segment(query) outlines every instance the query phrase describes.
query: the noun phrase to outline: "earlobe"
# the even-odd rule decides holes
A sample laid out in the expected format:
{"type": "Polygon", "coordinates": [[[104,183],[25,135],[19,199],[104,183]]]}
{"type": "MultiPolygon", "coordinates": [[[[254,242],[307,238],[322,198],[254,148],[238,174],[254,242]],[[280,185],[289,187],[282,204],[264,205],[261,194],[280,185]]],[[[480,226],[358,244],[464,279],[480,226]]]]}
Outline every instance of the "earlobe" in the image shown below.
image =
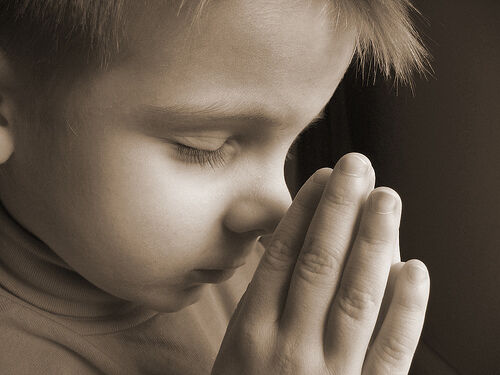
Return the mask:
{"type": "Polygon", "coordinates": [[[0,122],[3,124],[0,124],[0,164],[4,163],[9,159],[12,154],[14,150],[14,145],[12,133],[8,126],[3,125],[4,119],[0,114],[0,122]]]}
{"type": "Polygon", "coordinates": [[[8,114],[6,114],[7,110],[6,106],[5,99],[0,92],[0,165],[4,163],[9,159],[13,152],[14,148],[13,136],[9,122],[8,114]]]}
{"type": "Polygon", "coordinates": [[[7,99],[7,96],[10,91],[13,77],[14,77],[13,72],[9,65],[6,57],[1,48],[0,49],[0,165],[6,162],[10,157],[14,151],[14,143],[11,120],[12,122],[12,108],[9,108],[9,103],[7,99]]]}

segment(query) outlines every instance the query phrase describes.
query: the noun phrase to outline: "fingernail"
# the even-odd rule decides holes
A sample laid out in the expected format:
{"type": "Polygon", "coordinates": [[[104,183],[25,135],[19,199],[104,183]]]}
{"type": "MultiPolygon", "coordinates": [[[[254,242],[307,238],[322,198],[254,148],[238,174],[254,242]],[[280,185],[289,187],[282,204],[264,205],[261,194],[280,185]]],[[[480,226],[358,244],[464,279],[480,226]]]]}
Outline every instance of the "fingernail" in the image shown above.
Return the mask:
{"type": "Polygon", "coordinates": [[[339,164],[340,168],[345,174],[358,177],[365,175],[369,168],[370,164],[368,160],[356,154],[351,154],[353,155],[348,155],[340,159],[339,164]]]}
{"type": "Polygon", "coordinates": [[[408,272],[408,276],[410,281],[414,283],[418,283],[424,281],[427,276],[427,270],[420,265],[418,264],[413,264],[409,267],[408,272]]]}
{"type": "Polygon", "coordinates": [[[370,201],[370,206],[373,211],[380,214],[388,214],[394,212],[396,205],[396,198],[391,193],[379,191],[371,194],[370,201]]]}

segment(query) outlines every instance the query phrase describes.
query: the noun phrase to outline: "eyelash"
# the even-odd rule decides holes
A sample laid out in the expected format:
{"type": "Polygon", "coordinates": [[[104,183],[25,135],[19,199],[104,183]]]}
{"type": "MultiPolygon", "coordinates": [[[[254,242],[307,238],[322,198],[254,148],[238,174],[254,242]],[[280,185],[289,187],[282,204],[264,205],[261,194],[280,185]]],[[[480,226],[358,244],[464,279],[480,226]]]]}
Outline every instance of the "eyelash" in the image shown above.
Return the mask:
{"type": "MultiPolygon", "coordinates": [[[[210,166],[214,169],[217,167],[222,167],[226,165],[227,161],[227,153],[223,144],[219,149],[213,151],[198,149],[178,143],[176,147],[177,156],[184,161],[190,164],[197,164],[203,167],[210,166]]],[[[302,137],[302,133],[296,137],[287,154],[285,160],[288,161],[294,160],[297,156],[294,149],[298,141],[302,137]]]]}
{"type": "Polygon", "coordinates": [[[199,149],[184,145],[180,144],[176,144],[176,148],[177,156],[184,161],[190,164],[197,164],[203,167],[210,166],[214,169],[217,167],[223,167],[227,162],[227,154],[224,145],[217,149],[212,151],[199,149]]]}

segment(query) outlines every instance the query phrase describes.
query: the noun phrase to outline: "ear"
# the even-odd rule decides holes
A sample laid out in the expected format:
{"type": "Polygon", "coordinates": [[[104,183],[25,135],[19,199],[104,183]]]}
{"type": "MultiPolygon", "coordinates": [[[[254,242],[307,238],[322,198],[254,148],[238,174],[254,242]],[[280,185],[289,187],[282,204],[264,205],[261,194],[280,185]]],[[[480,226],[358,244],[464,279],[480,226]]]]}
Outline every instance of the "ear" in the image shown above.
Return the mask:
{"type": "Polygon", "coordinates": [[[14,73],[10,66],[7,58],[0,47],[0,165],[6,162],[10,157],[14,151],[14,139],[13,134],[14,110],[13,89],[14,73]]]}

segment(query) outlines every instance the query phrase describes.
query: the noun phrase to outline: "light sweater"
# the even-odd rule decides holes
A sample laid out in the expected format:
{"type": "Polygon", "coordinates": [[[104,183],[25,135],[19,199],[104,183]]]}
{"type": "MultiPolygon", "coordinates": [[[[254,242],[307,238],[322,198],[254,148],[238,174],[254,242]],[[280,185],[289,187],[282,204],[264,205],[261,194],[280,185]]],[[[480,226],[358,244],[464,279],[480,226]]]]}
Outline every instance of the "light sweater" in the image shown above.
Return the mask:
{"type": "Polygon", "coordinates": [[[231,315],[252,277],[264,250],[259,243],[243,267],[229,280],[219,284],[207,284],[203,296],[198,302],[174,313],[161,313],[115,297],[96,287],[77,273],[47,246],[15,221],[0,203],[0,375],[114,374],[161,374],[198,375],[209,374],[218,351],[231,315]]]}

